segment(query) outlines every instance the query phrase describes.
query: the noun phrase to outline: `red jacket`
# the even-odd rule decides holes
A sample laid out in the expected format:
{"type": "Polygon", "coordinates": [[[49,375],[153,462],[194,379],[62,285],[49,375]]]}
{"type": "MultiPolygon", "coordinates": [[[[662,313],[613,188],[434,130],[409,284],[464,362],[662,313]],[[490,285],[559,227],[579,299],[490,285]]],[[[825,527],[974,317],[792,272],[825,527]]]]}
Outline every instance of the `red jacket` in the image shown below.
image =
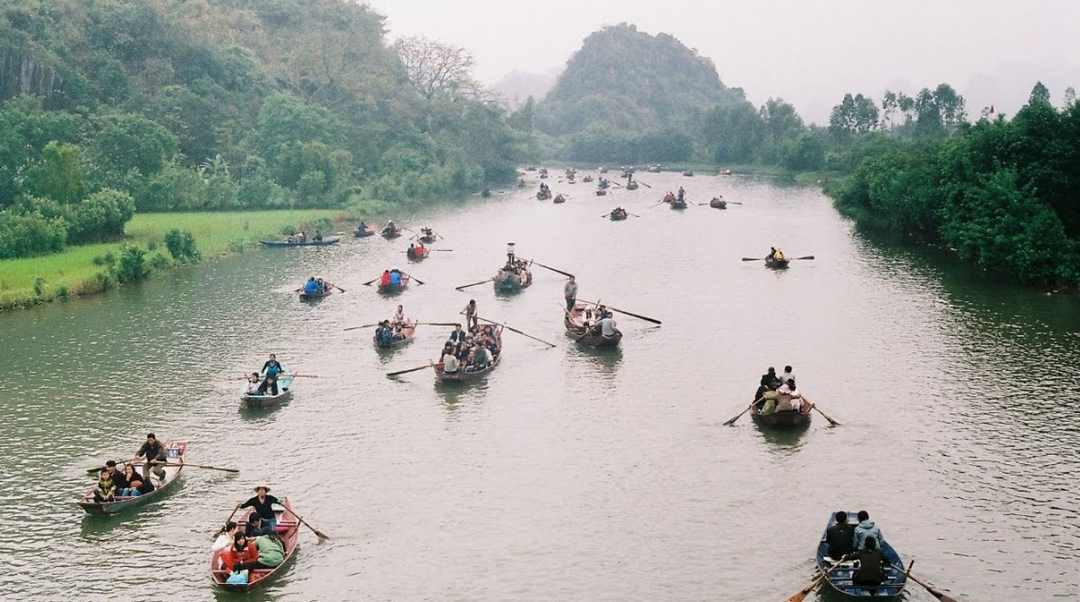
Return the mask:
{"type": "Polygon", "coordinates": [[[242,552],[237,552],[234,546],[230,546],[221,553],[222,569],[231,572],[237,564],[242,563],[254,562],[258,560],[258,550],[254,541],[250,541],[242,552]]]}
{"type": "Polygon", "coordinates": [[[381,286],[386,287],[390,285],[390,276],[389,272],[383,272],[385,273],[381,276],[380,283],[381,286]]]}

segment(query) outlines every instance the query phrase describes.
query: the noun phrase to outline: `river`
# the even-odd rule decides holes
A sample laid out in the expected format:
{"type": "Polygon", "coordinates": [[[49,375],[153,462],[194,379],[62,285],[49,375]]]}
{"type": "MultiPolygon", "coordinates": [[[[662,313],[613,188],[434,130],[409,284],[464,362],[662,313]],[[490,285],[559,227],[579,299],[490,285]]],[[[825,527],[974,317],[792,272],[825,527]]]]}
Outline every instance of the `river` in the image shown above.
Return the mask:
{"type": "MultiPolygon", "coordinates": [[[[390,300],[363,285],[391,264],[405,266],[404,240],[348,239],[334,249],[263,249],[164,275],[99,297],[0,315],[0,346],[5,352],[0,383],[0,561],[0,598],[21,599],[232,599],[212,591],[207,574],[211,533],[263,478],[331,539],[321,544],[306,530],[295,563],[253,600],[784,600],[810,579],[816,542],[832,509],[867,509],[917,574],[964,600],[1043,600],[1080,598],[1079,413],[1080,301],[1003,284],[928,254],[881,246],[864,240],[817,189],[752,178],[642,174],[652,187],[595,198],[590,184],[552,184],[572,196],[564,206],[535,200],[530,189],[441,206],[398,222],[432,226],[446,237],[430,259],[405,268],[425,282],[390,300]],[[375,354],[367,330],[343,332],[346,327],[388,318],[397,301],[422,321],[454,321],[469,298],[477,299],[482,314],[559,345],[554,349],[508,332],[502,365],[483,383],[458,389],[436,387],[430,370],[387,379],[386,371],[418,366],[435,357],[448,329],[421,326],[415,343],[392,354],[375,354]],[[179,489],[139,512],[105,520],[86,517],[73,502],[91,483],[84,470],[104,457],[134,452],[147,431],[190,442],[188,461],[240,468],[240,476],[189,469],[179,489]],[[534,286],[515,297],[496,296],[489,284],[458,292],[453,287],[491,276],[512,239],[521,255],[577,274],[583,296],[664,320],[660,328],[622,315],[622,351],[602,354],[576,348],[562,333],[560,275],[536,268],[534,286]],[[804,433],[762,432],[746,415],[732,427],[721,425],[748,403],[764,367],[793,364],[804,392],[843,425],[831,428],[819,415],[804,433]],[[240,412],[238,375],[259,368],[269,352],[313,378],[298,381],[293,402],[272,412],[240,412]],[[680,214],[654,202],[681,183],[695,202],[718,193],[745,204],[721,211],[695,205],[680,214]],[[323,275],[349,291],[316,304],[301,304],[291,291],[310,275],[323,275]],[[794,256],[815,255],[778,273],[739,258],[763,255],[772,243],[794,256]],[[617,204],[641,216],[620,223],[600,217],[617,204]]],[[[933,599],[912,583],[908,600],[933,599]]]]}

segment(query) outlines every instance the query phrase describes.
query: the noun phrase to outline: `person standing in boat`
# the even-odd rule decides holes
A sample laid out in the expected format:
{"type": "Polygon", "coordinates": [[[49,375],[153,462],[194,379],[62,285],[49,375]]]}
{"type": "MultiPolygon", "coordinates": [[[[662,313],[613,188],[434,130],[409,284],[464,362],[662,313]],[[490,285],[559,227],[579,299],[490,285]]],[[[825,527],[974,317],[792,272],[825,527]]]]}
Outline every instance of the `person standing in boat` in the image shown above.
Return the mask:
{"type": "Polygon", "coordinates": [[[478,320],[477,305],[475,299],[471,299],[468,303],[464,310],[464,313],[466,317],[466,324],[470,331],[474,329],[478,328],[478,320]]]}
{"type": "Polygon", "coordinates": [[[792,366],[786,365],[783,370],[779,377],[782,383],[786,383],[791,380],[795,380],[795,377],[792,366]]]}
{"type": "Polygon", "coordinates": [[[268,360],[262,368],[261,373],[263,376],[263,381],[256,393],[263,396],[269,388],[272,395],[278,395],[277,379],[279,374],[284,373],[284,368],[277,360],[275,354],[271,353],[268,360]]]}
{"type": "Polygon", "coordinates": [[[264,530],[272,532],[276,526],[276,515],[273,508],[274,505],[282,506],[280,502],[276,497],[269,495],[270,487],[264,482],[257,485],[254,490],[256,495],[241,504],[238,505],[236,509],[251,508],[262,518],[264,530]]]}
{"type": "Polygon", "coordinates": [[[164,463],[167,458],[166,452],[164,447],[156,437],[154,433],[148,433],[146,440],[135,454],[135,459],[145,457],[145,461],[143,475],[149,480],[151,472],[164,482],[165,476],[165,468],[159,463],[164,463]]]}
{"type": "Polygon", "coordinates": [[[399,304],[392,317],[392,324],[396,326],[403,325],[405,322],[405,317],[403,307],[403,305],[399,304]]]}
{"type": "Polygon", "coordinates": [[[677,197],[677,201],[682,204],[685,200],[685,190],[681,185],[678,190],[677,197]]]}
{"type": "Polygon", "coordinates": [[[507,269],[512,269],[516,266],[515,247],[515,242],[509,242],[507,246],[507,269]]]}
{"type": "Polygon", "coordinates": [[[566,303],[566,307],[567,311],[572,311],[575,307],[578,288],[575,277],[571,275],[568,280],[564,288],[564,295],[566,303]]]}

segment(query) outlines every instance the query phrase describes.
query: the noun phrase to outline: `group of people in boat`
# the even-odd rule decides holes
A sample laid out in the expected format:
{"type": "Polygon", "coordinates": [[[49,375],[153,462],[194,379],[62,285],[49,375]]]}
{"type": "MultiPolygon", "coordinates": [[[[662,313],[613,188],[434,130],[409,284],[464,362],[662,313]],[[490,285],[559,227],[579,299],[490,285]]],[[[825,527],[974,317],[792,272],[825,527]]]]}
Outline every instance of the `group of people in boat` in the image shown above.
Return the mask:
{"type": "Polygon", "coordinates": [[[336,285],[320,277],[311,276],[302,289],[303,294],[308,297],[319,297],[323,296],[333,289],[336,285]]]}
{"type": "Polygon", "coordinates": [[[414,243],[410,243],[406,253],[409,258],[417,258],[426,256],[428,251],[421,239],[414,243]]]}
{"type": "Polygon", "coordinates": [[[509,242],[507,246],[507,261],[501,270],[504,273],[509,273],[522,277],[523,283],[530,277],[528,271],[529,261],[522,259],[518,259],[516,255],[516,246],[514,242],[509,242]]]}
{"type": "Polygon", "coordinates": [[[383,289],[390,288],[397,288],[401,286],[403,281],[403,274],[397,267],[384,271],[379,280],[379,287],[383,289]]]}
{"type": "MultiPolygon", "coordinates": [[[[301,231],[295,233],[287,236],[286,241],[290,243],[305,243],[309,240],[306,232],[301,230],[301,231]]],[[[321,231],[317,231],[311,238],[312,241],[319,242],[323,240],[323,236],[321,231]]]]}
{"type": "Polygon", "coordinates": [[[281,506],[280,500],[269,494],[270,489],[267,484],[261,483],[256,487],[254,496],[236,507],[237,512],[245,508],[252,508],[242,529],[236,522],[228,521],[218,533],[211,551],[222,551],[217,557],[220,563],[214,568],[228,573],[227,584],[248,583],[248,570],[271,570],[283,563],[286,555],[285,543],[277,533],[277,521],[274,505],[281,506]]]}
{"type": "Polygon", "coordinates": [[[550,198],[552,193],[550,187],[544,182],[540,182],[539,188],[538,197],[543,198],[550,198]]]}
{"type": "Polygon", "coordinates": [[[500,352],[500,338],[495,325],[479,325],[475,300],[471,300],[465,311],[467,331],[459,323],[451,333],[440,355],[439,361],[445,374],[467,373],[483,370],[496,361],[500,352]]]}
{"type": "Polygon", "coordinates": [[[775,247],[770,247],[770,253],[765,257],[766,261],[781,262],[785,261],[785,257],[783,251],[775,247]]]}
{"type": "Polygon", "coordinates": [[[680,186],[676,194],[669,191],[666,193],[663,199],[663,202],[668,203],[677,203],[681,204],[686,202],[685,195],[685,189],[680,186]]]}
{"type": "Polygon", "coordinates": [[[107,461],[105,467],[98,472],[98,482],[92,493],[94,501],[98,503],[114,502],[118,498],[127,498],[147,494],[157,489],[152,478],[157,477],[160,485],[166,477],[163,464],[167,461],[167,453],[164,445],[159,441],[154,433],[149,433],[145,441],[139,448],[132,459],[125,462],[120,468],[114,460],[107,461]],[[135,465],[140,458],[144,460],[142,474],[137,470],[135,465]]]}
{"type": "Polygon", "coordinates": [[[759,386],[755,394],[754,399],[760,414],[767,415],[779,412],[791,411],[805,414],[809,414],[814,404],[803,396],[797,387],[792,365],[784,366],[783,372],[778,375],[774,367],[769,367],[766,373],[762,375],[759,386]]]}
{"type": "Polygon", "coordinates": [[[266,395],[268,391],[274,396],[278,395],[279,391],[278,386],[278,379],[285,371],[282,365],[276,358],[275,354],[271,353],[268,360],[264,364],[260,372],[252,372],[248,377],[248,383],[244,393],[247,395],[266,395]]]}
{"type": "Polygon", "coordinates": [[[381,230],[381,234],[384,236],[394,236],[400,233],[400,228],[395,224],[393,220],[388,220],[388,221],[381,230]]]}
{"type": "Polygon", "coordinates": [[[853,583],[860,585],[879,585],[885,580],[888,564],[881,549],[884,540],[881,532],[866,510],[857,512],[857,524],[850,523],[846,512],[840,511],[835,514],[835,524],[826,530],[825,541],[828,547],[826,560],[833,562],[858,560],[853,576],[853,583]]]}
{"type": "Polygon", "coordinates": [[[404,340],[406,337],[402,329],[410,325],[404,314],[403,306],[399,304],[391,319],[381,321],[377,326],[375,332],[375,339],[381,345],[389,345],[397,341],[404,340]]]}

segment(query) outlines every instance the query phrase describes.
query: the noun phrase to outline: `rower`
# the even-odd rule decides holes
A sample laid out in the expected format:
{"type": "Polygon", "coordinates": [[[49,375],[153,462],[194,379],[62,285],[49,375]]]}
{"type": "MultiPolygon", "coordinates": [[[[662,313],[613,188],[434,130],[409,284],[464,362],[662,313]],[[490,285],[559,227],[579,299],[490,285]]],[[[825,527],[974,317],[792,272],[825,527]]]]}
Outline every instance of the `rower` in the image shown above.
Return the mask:
{"type": "Polygon", "coordinates": [[[403,305],[399,304],[393,315],[392,320],[393,324],[398,325],[405,323],[405,318],[403,309],[403,305]]]}
{"type": "Polygon", "coordinates": [[[318,295],[319,291],[319,286],[318,282],[314,276],[311,276],[304,286],[303,290],[305,295],[309,297],[313,297],[318,295]]]}
{"type": "Polygon", "coordinates": [[[270,488],[265,482],[258,484],[254,490],[256,495],[236,507],[236,510],[250,507],[260,516],[263,522],[263,528],[268,532],[273,532],[276,526],[276,515],[273,509],[273,505],[281,505],[280,501],[275,497],[269,494],[270,488]]]}
{"type": "Polygon", "coordinates": [[[604,316],[599,323],[601,335],[606,338],[614,337],[618,332],[615,321],[610,313],[605,313],[604,316]]]}
{"type": "Polygon", "coordinates": [[[391,283],[391,276],[389,270],[385,270],[380,278],[380,287],[385,288],[389,287],[391,283]]]}
{"type": "Polygon", "coordinates": [[[464,310],[466,318],[466,324],[470,330],[478,327],[478,322],[477,305],[475,299],[471,299],[468,303],[464,310]]]}
{"type": "Polygon", "coordinates": [[[881,584],[885,579],[886,560],[879,548],[877,539],[873,537],[867,537],[865,541],[865,548],[858,553],[857,557],[859,561],[858,566],[855,570],[852,579],[854,584],[876,586],[881,584]]]}
{"type": "Polygon", "coordinates": [[[417,255],[416,248],[414,244],[410,242],[409,246],[407,250],[407,255],[410,257],[416,257],[417,255]]]}
{"type": "Polygon", "coordinates": [[[365,222],[361,221],[357,227],[357,232],[361,233],[365,233],[367,230],[367,226],[365,222]]]}
{"type": "Polygon", "coordinates": [[[783,371],[779,377],[782,383],[786,383],[790,380],[795,380],[795,375],[794,375],[792,366],[786,365],[783,370],[783,371]]]}
{"type": "Polygon", "coordinates": [[[570,275],[568,280],[564,288],[564,296],[566,303],[566,307],[567,311],[572,311],[576,303],[576,298],[578,287],[574,276],[570,275]]]}
{"type": "Polygon", "coordinates": [[[153,472],[160,480],[164,481],[165,477],[165,471],[164,467],[157,464],[159,462],[165,462],[167,458],[164,446],[158,441],[154,433],[148,433],[145,441],[135,454],[135,458],[140,458],[145,456],[145,460],[143,474],[148,480],[151,473],[151,466],[153,472]]]}
{"type": "Polygon", "coordinates": [[[276,359],[276,355],[271,353],[268,360],[263,365],[261,372],[264,378],[256,393],[263,396],[269,388],[272,395],[278,395],[277,379],[278,375],[284,372],[284,368],[276,359]]]}
{"type": "Polygon", "coordinates": [[[402,282],[401,276],[401,272],[396,268],[391,269],[389,274],[390,286],[396,288],[400,286],[402,282]]]}
{"type": "Polygon", "coordinates": [[[441,361],[443,368],[443,372],[447,374],[454,374],[458,372],[459,368],[459,361],[453,349],[448,353],[444,353],[441,361]]]}

